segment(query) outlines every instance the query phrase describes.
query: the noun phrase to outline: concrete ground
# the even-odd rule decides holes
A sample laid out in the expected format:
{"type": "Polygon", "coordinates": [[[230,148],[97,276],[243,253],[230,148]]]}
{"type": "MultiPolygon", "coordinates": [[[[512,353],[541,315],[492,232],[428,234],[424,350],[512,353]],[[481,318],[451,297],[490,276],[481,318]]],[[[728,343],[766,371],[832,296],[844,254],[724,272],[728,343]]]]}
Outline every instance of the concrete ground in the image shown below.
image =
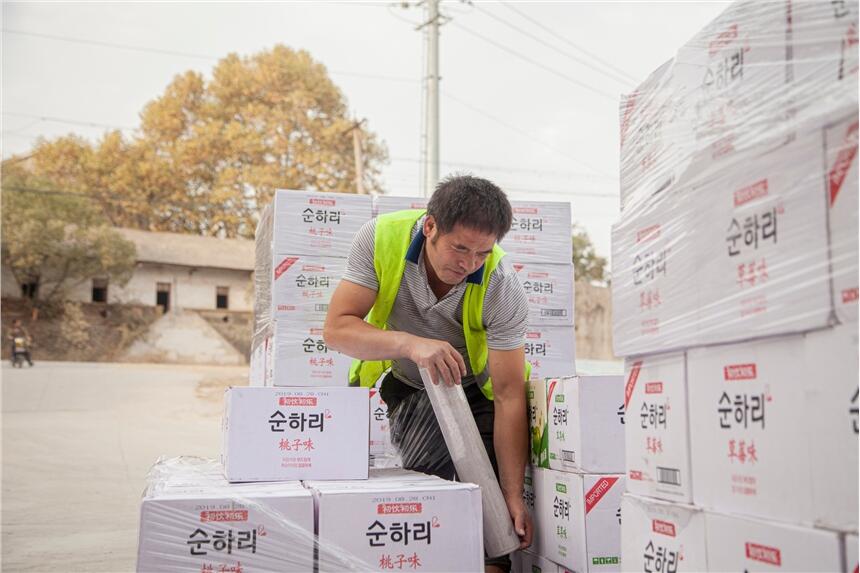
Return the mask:
{"type": "Polygon", "coordinates": [[[160,456],[196,455],[216,458],[220,448],[220,422],[223,391],[228,385],[246,385],[248,367],[222,367],[84,363],[38,362],[33,369],[12,369],[6,360],[2,366],[2,551],[2,571],[119,572],[135,570],[140,499],[149,467],[160,456]]]}

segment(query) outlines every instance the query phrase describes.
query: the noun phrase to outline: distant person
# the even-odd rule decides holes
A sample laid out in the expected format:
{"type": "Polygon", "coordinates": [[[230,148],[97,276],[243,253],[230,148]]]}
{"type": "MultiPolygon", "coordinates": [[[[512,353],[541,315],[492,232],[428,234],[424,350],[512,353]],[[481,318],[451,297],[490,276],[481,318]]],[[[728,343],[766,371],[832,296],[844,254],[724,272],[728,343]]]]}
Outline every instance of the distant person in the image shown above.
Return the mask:
{"type": "Polygon", "coordinates": [[[10,342],[11,348],[10,356],[14,366],[16,363],[16,358],[25,359],[32,368],[33,362],[31,358],[30,348],[32,343],[32,339],[28,331],[22,324],[20,319],[14,319],[10,330],[7,336],[10,342]]]}

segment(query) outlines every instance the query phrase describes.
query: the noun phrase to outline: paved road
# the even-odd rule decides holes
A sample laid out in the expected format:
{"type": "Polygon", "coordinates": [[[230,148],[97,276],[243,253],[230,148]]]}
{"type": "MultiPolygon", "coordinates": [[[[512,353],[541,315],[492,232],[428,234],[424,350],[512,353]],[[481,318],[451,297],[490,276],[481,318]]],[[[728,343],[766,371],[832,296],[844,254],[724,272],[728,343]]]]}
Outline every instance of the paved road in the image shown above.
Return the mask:
{"type": "Polygon", "coordinates": [[[139,504],[149,466],[160,456],[195,455],[217,457],[220,447],[220,421],[223,390],[229,385],[244,385],[247,378],[246,367],[218,367],[41,362],[31,369],[12,369],[6,361],[2,367],[2,559],[2,571],[111,572],[135,571],[139,504]]]}

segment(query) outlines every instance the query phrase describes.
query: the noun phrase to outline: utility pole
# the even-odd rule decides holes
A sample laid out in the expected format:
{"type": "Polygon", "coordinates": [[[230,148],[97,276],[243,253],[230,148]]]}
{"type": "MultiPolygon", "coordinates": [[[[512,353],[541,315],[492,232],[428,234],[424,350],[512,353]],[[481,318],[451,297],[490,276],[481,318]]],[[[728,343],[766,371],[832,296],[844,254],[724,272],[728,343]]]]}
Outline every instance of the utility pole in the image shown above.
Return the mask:
{"type": "Polygon", "coordinates": [[[424,25],[427,29],[427,74],[425,88],[425,127],[426,131],[425,150],[425,167],[424,196],[429,197],[435,189],[439,176],[439,32],[440,18],[438,0],[426,0],[427,14],[427,20],[424,25]]]}
{"type": "Polygon", "coordinates": [[[355,121],[351,127],[342,133],[352,132],[355,168],[355,179],[357,194],[367,194],[363,184],[363,140],[361,128],[366,120],[363,119],[359,121],[355,121]]]}

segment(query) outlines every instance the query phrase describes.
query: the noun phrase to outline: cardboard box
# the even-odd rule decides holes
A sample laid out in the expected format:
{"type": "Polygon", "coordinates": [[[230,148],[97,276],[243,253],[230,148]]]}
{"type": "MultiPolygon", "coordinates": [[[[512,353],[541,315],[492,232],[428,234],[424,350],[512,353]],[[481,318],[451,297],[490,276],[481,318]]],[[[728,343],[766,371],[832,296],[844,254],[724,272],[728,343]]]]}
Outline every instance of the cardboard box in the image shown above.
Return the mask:
{"type": "Polygon", "coordinates": [[[825,194],[829,208],[829,236],[834,305],[837,317],[842,322],[857,324],[860,295],[858,272],[858,259],[860,251],[858,247],[858,213],[860,209],[858,190],[858,120],[855,101],[853,114],[824,128],[825,161],[827,178],[825,194]]]}
{"type": "Polygon", "coordinates": [[[540,555],[544,552],[540,544],[541,537],[538,533],[539,526],[537,513],[536,500],[537,493],[540,489],[540,481],[544,474],[543,472],[537,471],[531,466],[527,465],[525,470],[524,483],[524,491],[523,495],[526,507],[532,519],[533,529],[532,543],[529,549],[530,552],[540,555]]]}
{"type": "Polygon", "coordinates": [[[511,262],[510,264],[518,274],[521,283],[528,297],[529,307],[529,323],[545,325],[574,325],[574,270],[572,265],[529,263],[531,262],[511,262]]]}
{"type": "Polygon", "coordinates": [[[623,473],[625,469],[624,444],[625,440],[624,397],[624,378],[620,376],[578,376],[559,379],[550,379],[547,383],[549,468],[561,471],[579,471],[589,473],[623,473]]]}
{"type": "Polygon", "coordinates": [[[680,179],[695,152],[696,144],[695,138],[679,135],[692,133],[692,106],[685,100],[683,92],[675,79],[675,60],[669,60],[652,73],[633,93],[622,97],[620,113],[620,186],[621,210],[626,215],[632,210],[644,208],[650,203],[653,197],[668,189],[680,179]]]}
{"type": "Polygon", "coordinates": [[[266,385],[281,386],[314,386],[321,387],[344,386],[348,384],[349,372],[353,359],[339,352],[329,349],[323,337],[323,325],[319,323],[292,324],[279,322],[275,324],[274,334],[267,349],[269,353],[268,362],[269,366],[266,385]]]}
{"type": "Polygon", "coordinates": [[[222,479],[197,479],[156,492],[149,491],[142,501],[137,567],[139,573],[151,573],[169,571],[242,571],[260,573],[276,570],[305,573],[312,570],[314,562],[314,513],[312,495],[297,482],[281,484],[227,484],[222,479]]]}
{"type": "Polygon", "coordinates": [[[367,388],[279,388],[231,387],[225,393],[222,460],[227,479],[232,482],[269,481],[305,479],[366,479],[368,474],[369,420],[369,397],[367,388]]]}
{"type": "Polygon", "coordinates": [[[790,75],[790,50],[787,42],[790,6],[784,3],[742,0],[733,3],[680,49],[675,60],[675,78],[686,105],[693,110],[693,132],[685,137],[695,137],[697,150],[706,150],[710,159],[725,158],[751,145],[756,145],[763,135],[786,126],[790,107],[788,98],[778,96],[785,94],[790,75]]]}
{"type": "Polygon", "coordinates": [[[437,479],[410,483],[409,478],[380,480],[372,476],[366,483],[346,482],[354,488],[316,482],[309,485],[314,491],[318,521],[317,529],[320,546],[319,571],[342,571],[344,567],[326,556],[330,549],[347,556],[363,570],[365,565],[375,572],[396,569],[448,572],[483,571],[483,526],[480,488],[472,484],[451,482],[437,479]]]}
{"type": "Polygon", "coordinates": [[[284,321],[299,325],[311,322],[316,323],[323,323],[326,318],[330,300],[346,269],[346,259],[275,254],[273,262],[272,293],[272,317],[279,322],[284,321]]]}
{"type": "Polygon", "coordinates": [[[705,522],[704,512],[692,506],[660,501],[624,493],[622,500],[621,550],[623,571],[638,571],[690,573],[708,571],[705,522]]]}
{"type": "Polygon", "coordinates": [[[272,220],[272,252],[321,257],[347,257],[354,236],[364,223],[372,219],[372,201],[370,195],[361,195],[338,193],[324,193],[288,190],[276,190],[274,198],[274,216],[272,220]]]}
{"type": "Polygon", "coordinates": [[[265,386],[266,380],[266,349],[268,342],[268,336],[252,350],[249,360],[249,386],[265,386]]]}
{"type": "Polygon", "coordinates": [[[731,345],[691,350],[688,354],[688,381],[692,459],[693,497],[696,505],[724,512],[799,523],[812,524],[812,488],[808,430],[804,422],[817,414],[808,409],[804,397],[804,379],[808,374],[803,336],[790,336],[731,345]]]}
{"type": "MultiPolygon", "coordinates": [[[[530,464],[535,467],[549,468],[548,433],[548,379],[529,380],[527,393],[529,413],[530,459],[530,464]]],[[[553,387],[556,382],[552,382],[553,387]]]]}
{"type": "Polygon", "coordinates": [[[625,363],[625,446],[627,474],[627,490],[635,494],[679,502],[691,502],[693,498],[693,481],[691,477],[691,457],[687,401],[687,385],[685,354],[679,353],[627,359],[625,363]]]}
{"type": "Polygon", "coordinates": [[[380,392],[377,388],[370,388],[369,393],[370,401],[369,405],[370,413],[370,455],[380,455],[384,454],[392,447],[389,432],[389,428],[388,411],[386,403],[382,400],[380,392]]]}
{"type": "Polygon", "coordinates": [[[532,367],[530,380],[541,380],[548,377],[561,377],[575,375],[575,334],[573,326],[551,326],[529,325],[526,331],[526,338],[524,346],[525,355],[532,367]]]}
{"type": "Polygon", "coordinates": [[[829,330],[810,333],[805,336],[805,360],[808,373],[803,377],[806,382],[805,402],[794,420],[806,420],[809,425],[805,434],[809,440],[809,445],[812,480],[812,504],[815,525],[845,531],[857,531],[858,527],[858,445],[858,389],[860,353],[858,353],[858,334],[856,325],[844,325],[829,330]]]}
{"type": "Polygon", "coordinates": [[[786,524],[706,512],[705,520],[708,550],[708,566],[710,571],[786,571],[799,572],[822,571],[840,571],[842,566],[841,548],[838,534],[824,530],[798,527],[786,524]]]}
{"type": "Polygon", "coordinates": [[[858,63],[858,7],[856,2],[839,1],[830,3],[814,2],[793,2],[791,28],[792,41],[793,87],[796,92],[795,97],[799,108],[810,107],[825,108],[830,102],[837,101],[853,100],[856,108],[858,63]],[[821,94],[826,94],[827,98],[822,101],[821,94]]]}
{"type": "Polygon", "coordinates": [[[543,555],[554,562],[579,572],[593,571],[620,571],[621,533],[621,497],[624,487],[624,477],[620,475],[577,474],[543,469],[533,469],[543,474],[540,481],[540,490],[535,494],[539,526],[540,545],[543,555]]]}
{"type": "Polygon", "coordinates": [[[612,228],[613,326],[614,351],[617,356],[653,353],[686,346],[694,341],[697,333],[696,314],[696,280],[698,264],[695,248],[695,234],[693,204],[690,190],[676,187],[644,206],[626,215],[612,228]]]}
{"type": "Polygon", "coordinates": [[[843,570],[847,573],[858,573],[860,570],[860,565],[858,565],[858,536],[854,534],[845,534],[843,537],[843,547],[845,552],[844,557],[844,566],[843,570]]]}
{"type": "Polygon", "coordinates": [[[512,566],[511,573],[560,573],[561,569],[560,566],[534,552],[528,551],[516,551],[511,556],[512,566]]]}
{"type": "Polygon", "coordinates": [[[426,209],[429,198],[421,197],[392,196],[388,195],[376,195],[373,199],[373,216],[375,217],[379,215],[403,210],[422,209],[426,209]]]}
{"type": "Polygon", "coordinates": [[[511,229],[499,245],[515,260],[527,260],[533,263],[545,263],[568,264],[572,261],[571,207],[569,202],[539,202],[511,201],[513,216],[511,229]]]}
{"type": "Polygon", "coordinates": [[[810,330],[829,325],[832,310],[826,226],[827,206],[821,187],[823,172],[821,166],[820,133],[802,137],[774,152],[749,151],[744,153],[744,162],[733,161],[720,168],[702,173],[695,189],[696,217],[693,249],[700,264],[694,289],[698,294],[698,333],[695,338],[698,344],[713,344],[810,330]]]}

